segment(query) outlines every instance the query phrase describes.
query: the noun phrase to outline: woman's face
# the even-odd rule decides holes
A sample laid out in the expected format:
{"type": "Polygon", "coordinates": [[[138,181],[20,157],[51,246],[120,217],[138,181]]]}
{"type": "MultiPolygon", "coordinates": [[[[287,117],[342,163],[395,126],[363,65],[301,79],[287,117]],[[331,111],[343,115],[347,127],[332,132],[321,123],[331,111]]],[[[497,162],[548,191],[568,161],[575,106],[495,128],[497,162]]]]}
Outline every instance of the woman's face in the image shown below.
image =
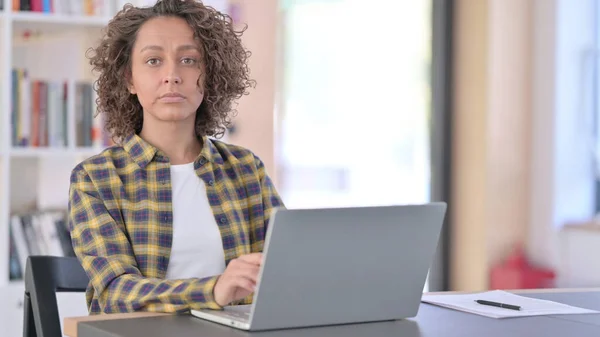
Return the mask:
{"type": "Polygon", "coordinates": [[[144,23],[138,32],[131,56],[131,67],[130,92],[136,95],[144,111],[144,123],[168,122],[173,123],[194,123],[196,111],[204,98],[203,87],[203,68],[202,55],[199,42],[194,38],[193,31],[184,19],[173,17],[160,17],[151,19],[144,23]]]}

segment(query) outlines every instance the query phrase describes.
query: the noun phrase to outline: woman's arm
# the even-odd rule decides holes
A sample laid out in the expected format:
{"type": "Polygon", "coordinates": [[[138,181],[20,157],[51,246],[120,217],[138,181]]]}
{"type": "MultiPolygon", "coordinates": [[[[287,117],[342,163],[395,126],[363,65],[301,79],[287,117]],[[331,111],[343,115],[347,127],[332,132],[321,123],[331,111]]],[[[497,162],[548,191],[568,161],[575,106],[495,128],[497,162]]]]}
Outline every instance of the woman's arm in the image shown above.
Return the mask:
{"type": "Polygon", "coordinates": [[[276,207],[285,207],[271,179],[267,173],[264,164],[259,157],[255,156],[255,164],[257,169],[259,181],[260,197],[258,200],[258,205],[252,205],[251,210],[252,217],[250,233],[251,247],[251,252],[262,252],[266,233],[272,209],[276,207]]]}
{"type": "MultiPolygon", "coordinates": [[[[272,209],[276,207],[285,207],[271,179],[267,173],[263,162],[254,154],[256,169],[256,176],[253,176],[247,186],[250,201],[249,210],[251,215],[250,228],[251,253],[262,253],[264,246],[264,242],[272,209]]],[[[251,304],[253,300],[253,293],[239,301],[235,302],[236,305],[251,304]]]]}
{"type": "Polygon", "coordinates": [[[144,277],[139,270],[123,224],[117,223],[109,213],[92,181],[85,170],[78,170],[73,172],[71,179],[69,205],[69,226],[74,250],[89,278],[93,288],[98,295],[98,301],[102,312],[108,313],[141,311],[174,312],[204,308],[221,309],[214,299],[213,290],[218,276],[199,279],[173,280],[152,279],[144,277]]]}

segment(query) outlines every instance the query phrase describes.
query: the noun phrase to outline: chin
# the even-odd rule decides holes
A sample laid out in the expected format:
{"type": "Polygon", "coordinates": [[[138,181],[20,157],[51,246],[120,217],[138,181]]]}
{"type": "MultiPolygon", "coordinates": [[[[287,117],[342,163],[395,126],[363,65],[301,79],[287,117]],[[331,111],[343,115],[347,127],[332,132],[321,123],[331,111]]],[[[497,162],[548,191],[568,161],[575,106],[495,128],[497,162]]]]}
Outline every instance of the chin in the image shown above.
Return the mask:
{"type": "Polygon", "coordinates": [[[189,111],[178,108],[172,107],[174,108],[169,108],[163,109],[152,114],[155,118],[161,121],[170,122],[177,122],[189,120],[194,121],[195,119],[195,111],[190,113],[189,111]]]}

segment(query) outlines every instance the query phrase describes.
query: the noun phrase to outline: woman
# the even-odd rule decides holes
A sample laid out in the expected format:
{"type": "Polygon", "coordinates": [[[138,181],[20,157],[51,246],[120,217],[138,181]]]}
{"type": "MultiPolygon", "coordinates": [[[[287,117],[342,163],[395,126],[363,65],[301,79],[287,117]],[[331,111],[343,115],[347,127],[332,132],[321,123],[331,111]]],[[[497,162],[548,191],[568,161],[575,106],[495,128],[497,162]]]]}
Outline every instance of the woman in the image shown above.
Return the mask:
{"type": "Polygon", "coordinates": [[[240,32],[234,31],[230,18],[195,0],[162,0],[150,8],[124,7],[109,24],[101,41],[90,57],[90,62],[99,74],[97,85],[99,111],[105,115],[106,127],[117,144],[84,161],[74,168],[71,177],[69,208],[69,226],[75,253],[90,278],[86,296],[90,313],[146,311],[175,312],[204,308],[221,309],[225,304],[250,303],[262,257],[261,253],[271,209],[283,205],[260,159],[249,150],[209,138],[221,136],[229,123],[234,100],[242,96],[254,82],[249,79],[247,61],[249,54],[241,45],[240,32]]]}

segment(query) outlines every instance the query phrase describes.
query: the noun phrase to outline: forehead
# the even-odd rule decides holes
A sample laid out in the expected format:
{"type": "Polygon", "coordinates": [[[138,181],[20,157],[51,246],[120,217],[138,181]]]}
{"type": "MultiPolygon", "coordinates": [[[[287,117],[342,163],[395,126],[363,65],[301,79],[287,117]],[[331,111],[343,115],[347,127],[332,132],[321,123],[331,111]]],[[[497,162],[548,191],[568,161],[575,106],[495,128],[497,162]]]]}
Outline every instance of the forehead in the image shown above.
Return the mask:
{"type": "Polygon", "coordinates": [[[144,23],[140,28],[137,35],[134,49],[144,48],[144,46],[149,44],[162,46],[167,45],[190,44],[198,45],[198,41],[195,39],[193,30],[184,19],[176,17],[156,17],[158,18],[153,18],[144,23]]]}

